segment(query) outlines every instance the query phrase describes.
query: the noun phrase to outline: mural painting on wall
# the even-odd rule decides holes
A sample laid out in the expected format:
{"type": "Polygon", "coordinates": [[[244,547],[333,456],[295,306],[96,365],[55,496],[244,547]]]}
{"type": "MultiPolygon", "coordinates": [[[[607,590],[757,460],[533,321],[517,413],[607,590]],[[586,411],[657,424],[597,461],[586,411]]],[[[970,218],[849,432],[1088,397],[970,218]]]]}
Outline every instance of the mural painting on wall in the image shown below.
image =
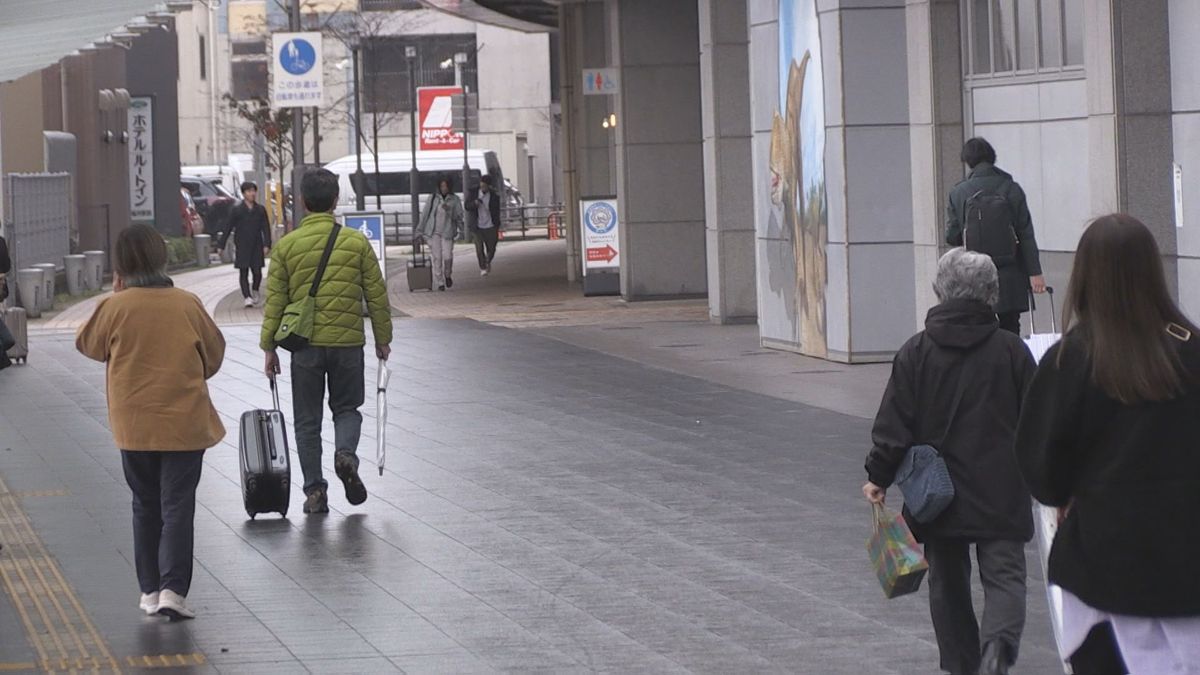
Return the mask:
{"type": "Polygon", "coordinates": [[[769,229],[778,233],[779,242],[791,244],[778,247],[775,254],[767,257],[770,288],[783,303],[791,334],[768,336],[793,343],[806,355],[827,357],[826,308],[828,221],[824,165],[825,137],[823,70],[815,0],[779,0],[779,93],[779,107],[774,116],[771,140],[770,169],[772,213],[769,229]]]}

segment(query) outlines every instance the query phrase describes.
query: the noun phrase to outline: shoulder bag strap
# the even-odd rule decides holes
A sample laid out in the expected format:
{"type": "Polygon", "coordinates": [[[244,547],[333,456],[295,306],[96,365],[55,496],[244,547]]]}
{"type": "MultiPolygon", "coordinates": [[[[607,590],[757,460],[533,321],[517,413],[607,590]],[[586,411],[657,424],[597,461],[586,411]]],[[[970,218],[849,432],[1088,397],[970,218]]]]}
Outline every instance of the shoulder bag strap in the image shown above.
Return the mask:
{"type": "Polygon", "coordinates": [[[318,289],[325,272],[339,233],[342,225],[335,223],[328,238],[315,276],[309,292],[310,297],[317,297],[318,289]]]}

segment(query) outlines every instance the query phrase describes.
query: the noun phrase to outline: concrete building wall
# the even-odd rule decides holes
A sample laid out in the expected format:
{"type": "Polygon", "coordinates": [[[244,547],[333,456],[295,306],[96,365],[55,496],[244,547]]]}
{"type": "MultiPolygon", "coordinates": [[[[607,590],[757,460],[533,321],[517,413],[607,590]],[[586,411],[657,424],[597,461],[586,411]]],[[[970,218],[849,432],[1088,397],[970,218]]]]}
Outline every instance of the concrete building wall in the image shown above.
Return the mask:
{"type": "Polygon", "coordinates": [[[39,71],[0,86],[0,133],[4,134],[0,147],[0,167],[3,173],[36,173],[44,170],[44,153],[42,132],[45,128],[44,89],[43,74],[39,71]]]}
{"type": "Polygon", "coordinates": [[[1194,319],[1200,318],[1200,67],[1200,43],[1194,38],[1200,29],[1200,4],[1186,0],[1172,0],[1169,4],[1170,77],[1172,101],[1173,161],[1181,173],[1182,213],[1171,213],[1177,230],[1179,293],[1184,310],[1194,319]]]}
{"type": "Polygon", "coordinates": [[[705,203],[702,140],[698,10],[696,0],[609,0],[607,7],[612,28],[613,66],[620,70],[621,92],[617,95],[616,166],[621,226],[621,293],[628,300],[702,295],[707,292],[707,268],[705,252],[705,203]]]}

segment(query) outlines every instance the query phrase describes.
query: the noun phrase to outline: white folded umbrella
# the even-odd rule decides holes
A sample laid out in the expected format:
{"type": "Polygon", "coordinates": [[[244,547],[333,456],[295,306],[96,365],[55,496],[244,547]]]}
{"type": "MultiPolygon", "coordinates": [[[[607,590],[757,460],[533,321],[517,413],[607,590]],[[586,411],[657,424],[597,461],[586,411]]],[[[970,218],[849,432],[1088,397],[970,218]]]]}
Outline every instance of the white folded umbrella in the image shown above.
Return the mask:
{"type": "Polygon", "coordinates": [[[386,444],[385,440],[387,420],[387,387],[390,377],[390,373],[385,361],[381,359],[379,363],[377,389],[377,455],[376,459],[379,475],[382,476],[384,471],[386,455],[386,444]]]}

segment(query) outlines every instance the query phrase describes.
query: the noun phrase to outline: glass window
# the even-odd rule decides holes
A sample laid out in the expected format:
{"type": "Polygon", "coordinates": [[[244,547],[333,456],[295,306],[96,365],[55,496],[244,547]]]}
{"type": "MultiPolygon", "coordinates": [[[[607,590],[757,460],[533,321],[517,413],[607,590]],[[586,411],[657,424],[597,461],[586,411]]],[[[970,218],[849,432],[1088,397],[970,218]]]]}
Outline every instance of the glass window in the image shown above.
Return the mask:
{"type": "MultiPolygon", "coordinates": [[[[421,171],[419,175],[418,187],[420,194],[432,194],[437,191],[441,179],[448,179],[451,183],[451,192],[462,193],[462,171],[421,171]]],[[[385,196],[405,195],[410,194],[410,174],[406,172],[380,172],[379,177],[379,194],[385,196]]],[[[362,194],[374,196],[376,188],[376,176],[369,165],[364,164],[364,173],[362,183],[362,194]]],[[[469,179],[475,186],[479,183],[480,171],[473,169],[470,173],[469,179]]],[[[357,174],[352,173],[350,179],[353,189],[358,193],[360,185],[357,174]]]]}
{"type": "Polygon", "coordinates": [[[1084,52],[1083,43],[1084,37],[1083,14],[1083,0],[1064,0],[1063,19],[1066,37],[1065,46],[1065,65],[1072,66],[1081,66],[1084,62],[1084,52]]]}
{"type": "Polygon", "coordinates": [[[970,38],[973,44],[971,51],[972,56],[971,73],[976,74],[988,74],[992,72],[991,63],[990,18],[989,6],[991,0],[971,0],[969,18],[971,25],[971,31],[970,38]]]}
{"type": "Polygon", "coordinates": [[[1058,68],[1063,65],[1062,50],[1062,13],[1061,0],[1041,0],[1040,5],[1040,44],[1041,66],[1045,68],[1058,68]]]}
{"type": "Polygon", "coordinates": [[[1015,69],[1015,56],[1016,48],[1014,0],[994,0],[993,5],[992,23],[993,71],[998,73],[1011,71],[1015,69]]]}
{"type": "Polygon", "coordinates": [[[468,61],[462,68],[462,81],[473,91],[478,92],[477,83],[476,46],[474,34],[446,34],[440,35],[390,36],[372,37],[366,41],[362,52],[363,64],[362,80],[364,108],[365,112],[407,112],[412,109],[412,84],[409,80],[409,64],[405,55],[407,46],[416,46],[417,54],[413,67],[416,80],[415,86],[452,86],[455,82],[454,54],[461,52],[468,54],[468,61]]]}
{"type": "Polygon", "coordinates": [[[207,52],[206,39],[204,35],[199,35],[199,74],[202,81],[207,79],[207,52]]]}
{"type": "Polygon", "coordinates": [[[1017,39],[1018,55],[1017,69],[1023,71],[1035,70],[1038,66],[1037,59],[1037,0],[1017,0],[1017,39]]]}

